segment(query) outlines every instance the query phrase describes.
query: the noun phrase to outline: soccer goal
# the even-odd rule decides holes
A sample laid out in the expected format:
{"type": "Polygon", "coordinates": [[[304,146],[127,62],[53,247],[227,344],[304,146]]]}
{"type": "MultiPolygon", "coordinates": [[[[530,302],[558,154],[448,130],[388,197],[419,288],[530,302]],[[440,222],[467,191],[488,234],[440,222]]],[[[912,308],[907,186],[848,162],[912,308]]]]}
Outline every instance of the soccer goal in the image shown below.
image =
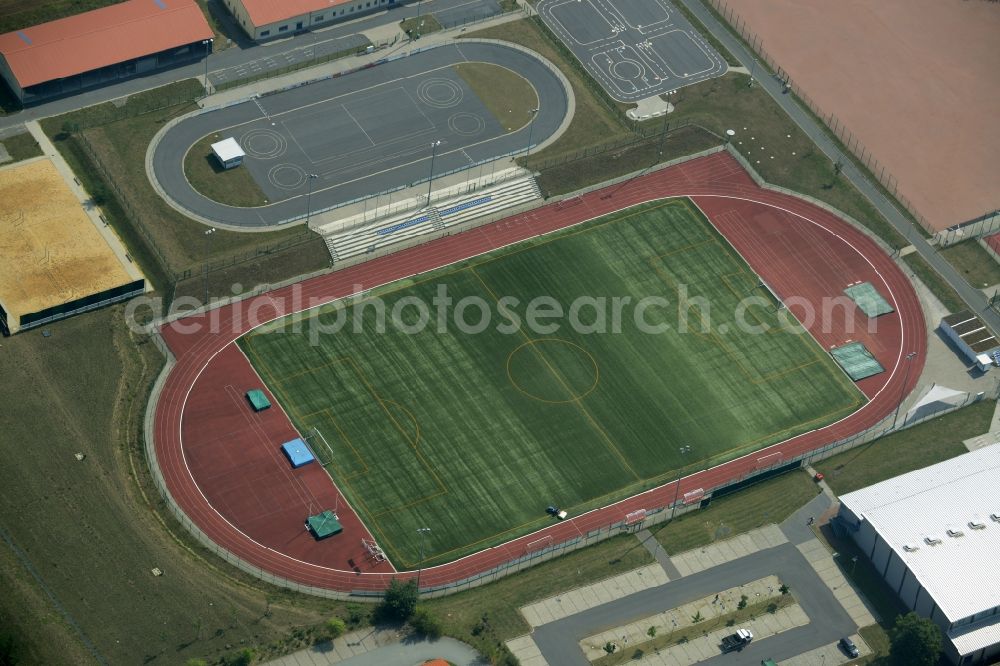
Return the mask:
{"type": "Polygon", "coordinates": [[[383,551],[375,542],[362,538],[361,540],[362,546],[366,553],[366,559],[379,563],[383,562],[386,559],[383,551]]]}
{"type": "Polygon", "coordinates": [[[332,449],[322,433],[318,428],[313,427],[313,434],[307,437],[307,439],[317,459],[322,466],[326,467],[333,463],[334,459],[334,454],[332,449]]]}
{"type": "Polygon", "coordinates": [[[774,288],[766,281],[758,276],[758,288],[765,290],[770,297],[774,304],[774,311],[782,310],[785,307],[783,301],[774,288]]]}

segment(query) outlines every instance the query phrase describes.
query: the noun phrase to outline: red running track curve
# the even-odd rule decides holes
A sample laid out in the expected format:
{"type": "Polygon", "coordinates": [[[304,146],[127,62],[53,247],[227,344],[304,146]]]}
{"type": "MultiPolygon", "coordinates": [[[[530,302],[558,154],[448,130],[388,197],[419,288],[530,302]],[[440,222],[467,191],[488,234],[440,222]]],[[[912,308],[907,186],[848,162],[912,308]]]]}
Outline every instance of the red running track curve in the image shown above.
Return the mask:
{"type": "MultiPolygon", "coordinates": [[[[907,278],[874,241],[830,212],[795,197],[760,188],[729,154],[719,153],[438,240],[163,326],[161,334],[176,358],[157,400],[154,422],[155,455],[168,492],[183,512],[215,543],[252,566],[297,584],[342,592],[383,589],[397,573],[389,563],[367,560],[360,540],[371,535],[320,465],[309,465],[292,471],[278,450],[279,444],[298,435],[279,405],[258,414],[250,412],[242,395],[248,388],[264,385],[233,341],[260,323],[405,277],[437,268],[540,234],[560,229],[639,203],[674,196],[688,196],[801,319],[810,305],[820,311],[822,298],[841,295],[843,288],[860,281],[871,281],[896,310],[877,319],[877,330],[867,330],[868,320],[855,309],[835,309],[829,317],[803,322],[824,348],[861,339],[887,371],[858,383],[870,400],[854,414],[830,425],[680,480],[680,493],[714,488],[867,429],[891,413],[920,377],[926,353],[926,328],[918,298],[907,278]],[[341,535],[316,543],[303,528],[306,515],[335,507],[346,531],[341,535]],[[908,371],[904,356],[916,352],[908,371]]],[[[492,548],[422,571],[424,589],[452,584],[526,554],[529,544],[549,536],[555,544],[620,521],[629,511],[668,506],[676,495],[676,481],[492,548]]]]}

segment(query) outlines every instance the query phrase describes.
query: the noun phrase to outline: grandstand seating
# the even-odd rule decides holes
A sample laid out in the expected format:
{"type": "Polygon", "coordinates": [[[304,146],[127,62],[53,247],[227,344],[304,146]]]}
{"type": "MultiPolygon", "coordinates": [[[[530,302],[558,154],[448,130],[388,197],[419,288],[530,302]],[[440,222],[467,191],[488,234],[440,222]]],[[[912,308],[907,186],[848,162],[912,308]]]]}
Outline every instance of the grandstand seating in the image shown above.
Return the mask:
{"type": "MultiPolygon", "coordinates": [[[[526,176],[479,189],[475,192],[449,197],[447,192],[430,207],[416,210],[409,210],[345,231],[325,233],[324,238],[334,264],[352,257],[378,250],[418,236],[461,226],[475,219],[490,216],[542,197],[534,177],[526,176]]],[[[336,226],[343,228],[345,221],[340,221],[336,226]]],[[[324,228],[316,228],[320,233],[324,233],[324,228]]]]}

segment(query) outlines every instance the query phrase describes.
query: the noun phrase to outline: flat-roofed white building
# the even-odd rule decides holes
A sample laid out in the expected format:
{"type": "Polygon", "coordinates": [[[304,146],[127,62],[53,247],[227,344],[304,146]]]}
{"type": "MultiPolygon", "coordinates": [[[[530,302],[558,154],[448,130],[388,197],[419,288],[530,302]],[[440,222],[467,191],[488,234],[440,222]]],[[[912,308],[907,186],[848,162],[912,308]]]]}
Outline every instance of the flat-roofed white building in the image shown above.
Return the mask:
{"type": "Polygon", "coordinates": [[[349,20],[370,13],[387,9],[402,3],[403,0],[341,0],[223,0],[226,6],[246,33],[254,40],[266,40],[289,36],[293,34],[336,22],[349,20]]]}
{"type": "Polygon", "coordinates": [[[1000,654],[1000,576],[995,575],[1000,553],[1000,446],[994,445],[842,495],[836,526],[848,533],[907,607],[937,623],[945,637],[945,654],[956,664],[993,663],[1000,654]]]}

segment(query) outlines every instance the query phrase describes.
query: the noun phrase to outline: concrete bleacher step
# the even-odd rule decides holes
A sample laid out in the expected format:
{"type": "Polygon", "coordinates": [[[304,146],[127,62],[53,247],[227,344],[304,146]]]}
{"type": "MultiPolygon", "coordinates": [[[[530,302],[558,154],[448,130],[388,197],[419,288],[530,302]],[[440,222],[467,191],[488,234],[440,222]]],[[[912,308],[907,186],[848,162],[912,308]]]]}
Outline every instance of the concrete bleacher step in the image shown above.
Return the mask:
{"type": "MultiPolygon", "coordinates": [[[[334,262],[372,252],[381,248],[399,243],[417,236],[460,226],[475,219],[495,214],[542,197],[535,179],[529,176],[510,180],[473,192],[435,201],[432,207],[421,210],[409,210],[378,221],[374,223],[324,235],[324,240],[334,262]]],[[[343,222],[337,225],[342,229],[346,226],[343,222]]]]}

